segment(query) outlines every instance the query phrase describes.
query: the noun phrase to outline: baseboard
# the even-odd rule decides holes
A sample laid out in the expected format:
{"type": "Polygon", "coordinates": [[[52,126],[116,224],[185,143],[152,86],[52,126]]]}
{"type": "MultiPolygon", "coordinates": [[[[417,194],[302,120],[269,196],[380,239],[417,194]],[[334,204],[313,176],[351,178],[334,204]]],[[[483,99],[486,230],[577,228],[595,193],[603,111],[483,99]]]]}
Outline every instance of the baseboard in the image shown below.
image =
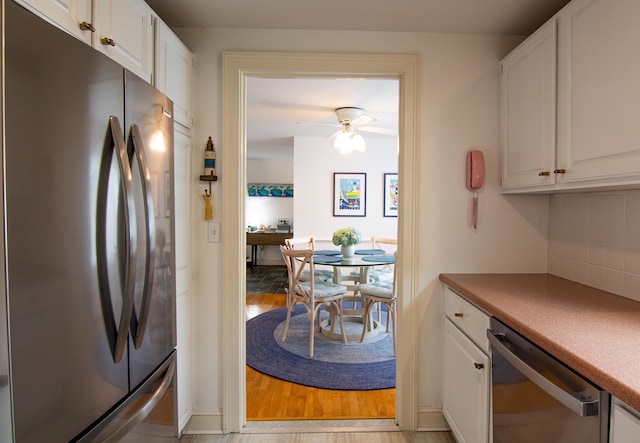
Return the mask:
{"type": "Polygon", "coordinates": [[[401,432],[394,420],[379,420],[371,419],[369,420],[300,420],[278,421],[252,421],[248,422],[241,432],[247,434],[279,434],[322,433],[387,432],[401,432]]]}
{"type": "Polygon", "coordinates": [[[418,407],[418,422],[417,431],[449,431],[450,428],[443,415],[441,407],[418,407]]]}
{"type": "Polygon", "coordinates": [[[182,432],[183,435],[201,434],[201,435],[216,434],[223,434],[222,417],[222,411],[200,411],[193,414],[187,423],[182,432]]]}
{"type": "MultiPolygon", "coordinates": [[[[193,414],[181,433],[185,435],[200,434],[223,434],[222,421],[222,411],[200,411],[193,414]]],[[[417,431],[450,431],[450,428],[443,415],[441,407],[418,407],[418,422],[417,431]]],[[[245,432],[256,432],[256,429],[261,429],[263,432],[265,427],[270,427],[272,431],[274,427],[281,427],[280,432],[283,426],[279,423],[271,423],[271,426],[263,424],[252,423],[248,426],[245,432]]],[[[391,421],[386,422],[382,421],[377,423],[373,421],[376,425],[385,424],[385,431],[391,431],[394,426],[391,421]]],[[[370,430],[377,427],[368,422],[363,428],[370,430]]],[[[333,428],[341,428],[341,426],[334,425],[333,428]]],[[[328,424],[323,422],[323,427],[328,424]]]]}

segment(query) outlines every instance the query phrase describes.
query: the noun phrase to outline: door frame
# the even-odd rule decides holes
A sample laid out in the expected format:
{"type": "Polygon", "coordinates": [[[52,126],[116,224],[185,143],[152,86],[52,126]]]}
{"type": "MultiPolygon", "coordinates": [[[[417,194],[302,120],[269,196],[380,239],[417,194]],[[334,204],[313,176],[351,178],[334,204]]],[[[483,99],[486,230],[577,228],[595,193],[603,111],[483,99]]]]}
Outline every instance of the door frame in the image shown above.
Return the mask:
{"type": "Polygon", "coordinates": [[[391,54],[315,53],[277,52],[243,52],[229,51],[222,54],[222,142],[220,171],[226,171],[221,188],[222,221],[225,233],[222,239],[222,356],[223,433],[241,432],[246,424],[246,354],[245,318],[246,268],[246,238],[244,226],[246,182],[246,80],[251,77],[274,78],[309,78],[320,77],[393,78],[399,80],[399,149],[398,172],[400,193],[399,200],[398,233],[400,271],[398,275],[398,310],[396,388],[396,420],[401,429],[413,431],[417,429],[417,332],[419,327],[417,314],[420,222],[419,217],[419,112],[420,108],[419,73],[419,59],[417,55],[391,54]]]}

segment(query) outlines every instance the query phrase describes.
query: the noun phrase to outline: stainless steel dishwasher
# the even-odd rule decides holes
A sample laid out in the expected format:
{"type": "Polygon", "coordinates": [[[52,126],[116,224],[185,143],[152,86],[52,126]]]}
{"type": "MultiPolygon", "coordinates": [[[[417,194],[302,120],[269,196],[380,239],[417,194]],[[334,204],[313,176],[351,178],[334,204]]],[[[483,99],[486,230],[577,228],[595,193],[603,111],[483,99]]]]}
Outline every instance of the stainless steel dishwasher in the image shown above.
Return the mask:
{"type": "Polygon", "coordinates": [[[493,443],[538,443],[542,442],[565,443],[606,443],[608,438],[608,419],[610,395],[596,386],[496,319],[491,318],[491,328],[486,332],[491,344],[492,370],[492,417],[493,443]]]}

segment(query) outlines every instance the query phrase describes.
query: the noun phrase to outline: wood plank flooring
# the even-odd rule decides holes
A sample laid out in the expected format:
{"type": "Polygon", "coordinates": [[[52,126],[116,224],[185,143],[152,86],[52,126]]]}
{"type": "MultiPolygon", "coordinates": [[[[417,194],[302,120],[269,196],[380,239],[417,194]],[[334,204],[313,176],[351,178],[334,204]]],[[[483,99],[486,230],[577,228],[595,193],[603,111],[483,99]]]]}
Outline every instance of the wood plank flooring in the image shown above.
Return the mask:
{"type": "MultiPolygon", "coordinates": [[[[456,443],[450,432],[387,432],[372,432],[371,429],[378,429],[378,419],[395,416],[395,389],[376,391],[343,391],[321,390],[288,383],[260,373],[247,367],[247,419],[249,423],[244,433],[219,435],[182,435],[179,443],[456,443]],[[285,423],[295,423],[295,426],[286,427],[285,423]],[[357,423],[366,427],[359,431],[357,423]],[[340,418],[349,420],[340,422],[340,418]],[[364,419],[359,422],[355,419],[364,419]]],[[[247,318],[251,318],[263,312],[284,306],[284,297],[282,287],[269,287],[268,278],[255,271],[252,282],[247,282],[247,289],[254,288],[263,294],[247,295],[247,318]],[[264,295],[269,289],[281,295],[264,295]]],[[[265,272],[277,272],[272,268],[265,272]]]]}
{"type": "MultiPolygon", "coordinates": [[[[330,390],[308,387],[288,382],[260,373],[247,366],[246,373],[246,397],[247,421],[315,420],[360,419],[395,419],[395,389],[389,389],[365,391],[352,391],[330,390]]],[[[263,312],[285,306],[285,294],[247,294],[247,319],[253,318],[263,312]]]]}

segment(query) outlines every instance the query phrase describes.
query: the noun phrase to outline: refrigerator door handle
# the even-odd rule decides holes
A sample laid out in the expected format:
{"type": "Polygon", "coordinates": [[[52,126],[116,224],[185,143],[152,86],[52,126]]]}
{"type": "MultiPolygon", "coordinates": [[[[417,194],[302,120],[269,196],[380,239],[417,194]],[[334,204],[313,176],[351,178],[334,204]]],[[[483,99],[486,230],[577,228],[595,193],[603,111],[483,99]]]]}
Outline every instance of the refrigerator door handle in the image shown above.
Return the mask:
{"type": "Polygon", "coordinates": [[[155,237],[154,206],[150,174],[144,148],[143,141],[137,124],[131,124],[128,142],[129,155],[136,155],[138,166],[140,170],[141,184],[144,196],[144,211],[146,223],[145,229],[146,233],[146,241],[145,270],[143,294],[142,302],[140,308],[140,315],[137,317],[134,304],[132,311],[131,324],[131,332],[135,348],[139,349],[142,345],[146,328],[148,321],[152,296],[153,284],[155,276],[155,257],[156,253],[155,244],[155,237]]]}
{"type": "Polygon", "coordinates": [[[136,252],[135,232],[131,228],[131,221],[135,213],[135,205],[132,189],[132,176],[122,130],[118,118],[110,115],[109,122],[110,145],[112,149],[105,151],[101,167],[98,194],[98,210],[96,240],[98,273],[102,311],[108,338],[114,362],[118,363],[122,360],[126,346],[134,301],[136,252]],[[112,296],[109,284],[109,277],[107,253],[107,210],[110,164],[115,152],[121,179],[121,190],[124,200],[122,211],[126,233],[123,238],[125,250],[124,259],[124,284],[122,290],[123,297],[119,323],[116,327],[112,304],[112,296]]]}
{"type": "Polygon", "coordinates": [[[163,397],[171,385],[174,376],[176,363],[174,358],[172,359],[167,368],[162,381],[157,388],[149,398],[146,403],[142,406],[122,424],[122,426],[116,430],[102,441],[104,443],[117,443],[137,425],[142,422],[157,405],[163,397]]]}

